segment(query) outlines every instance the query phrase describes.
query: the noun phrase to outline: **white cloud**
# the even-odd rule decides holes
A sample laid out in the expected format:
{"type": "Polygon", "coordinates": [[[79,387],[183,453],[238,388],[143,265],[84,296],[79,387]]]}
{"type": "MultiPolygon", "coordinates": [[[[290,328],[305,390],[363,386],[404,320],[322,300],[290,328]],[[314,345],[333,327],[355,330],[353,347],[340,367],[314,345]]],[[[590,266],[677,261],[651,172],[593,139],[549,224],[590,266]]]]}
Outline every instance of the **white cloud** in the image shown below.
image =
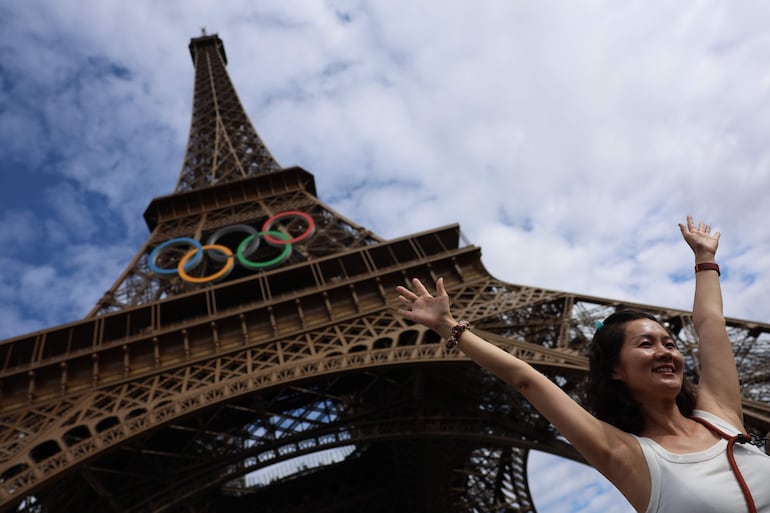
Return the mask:
{"type": "Polygon", "coordinates": [[[26,210],[15,210],[6,212],[0,218],[0,239],[5,242],[0,250],[4,253],[16,246],[25,246],[30,244],[40,237],[41,231],[33,212],[26,210]]]}

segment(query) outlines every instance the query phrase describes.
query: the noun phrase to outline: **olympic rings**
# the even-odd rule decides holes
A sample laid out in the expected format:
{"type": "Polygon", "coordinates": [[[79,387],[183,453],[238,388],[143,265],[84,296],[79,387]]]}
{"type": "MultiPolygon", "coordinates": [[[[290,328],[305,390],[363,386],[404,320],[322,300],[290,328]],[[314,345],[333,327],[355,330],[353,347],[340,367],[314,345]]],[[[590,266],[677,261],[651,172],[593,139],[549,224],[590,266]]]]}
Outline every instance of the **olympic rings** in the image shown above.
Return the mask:
{"type": "Polygon", "coordinates": [[[293,244],[304,241],[315,234],[315,223],[312,217],[304,212],[293,210],[283,212],[270,217],[264,222],[260,231],[251,226],[243,224],[232,225],[219,229],[210,236],[204,244],[190,237],[180,237],[168,240],[155,247],[148,257],[147,264],[152,272],[162,275],[177,275],[185,281],[196,284],[213,282],[227,277],[235,267],[236,262],[246,269],[254,271],[268,269],[278,265],[288,259],[292,252],[293,244]],[[292,238],[284,232],[271,229],[275,223],[289,217],[299,217],[307,223],[307,228],[299,235],[292,238]],[[174,266],[170,268],[160,267],[158,261],[161,253],[175,245],[181,245],[188,248],[174,266]],[[276,257],[263,261],[254,261],[249,258],[259,250],[261,239],[270,246],[283,249],[276,257]],[[203,261],[204,254],[213,261],[223,264],[218,270],[205,276],[194,276],[189,273],[203,261]],[[236,231],[248,234],[238,245],[235,252],[227,246],[218,243],[219,239],[236,231]]]}

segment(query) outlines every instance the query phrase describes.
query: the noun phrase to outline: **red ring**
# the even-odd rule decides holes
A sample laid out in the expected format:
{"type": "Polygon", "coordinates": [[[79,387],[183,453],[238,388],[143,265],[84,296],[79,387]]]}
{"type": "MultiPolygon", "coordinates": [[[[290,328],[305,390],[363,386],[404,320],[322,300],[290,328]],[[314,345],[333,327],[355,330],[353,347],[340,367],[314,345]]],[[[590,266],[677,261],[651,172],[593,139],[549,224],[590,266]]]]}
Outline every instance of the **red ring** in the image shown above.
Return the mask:
{"type": "Polygon", "coordinates": [[[275,245],[284,245],[299,242],[313,235],[315,230],[315,223],[312,217],[307,213],[295,210],[290,211],[286,211],[275,215],[267,219],[263,225],[261,232],[264,232],[263,239],[270,244],[275,245]],[[272,236],[268,233],[271,229],[273,224],[278,220],[292,215],[301,217],[307,221],[308,227],[303,233],[291,239],[285,240],[279,239],[272,236]]]}

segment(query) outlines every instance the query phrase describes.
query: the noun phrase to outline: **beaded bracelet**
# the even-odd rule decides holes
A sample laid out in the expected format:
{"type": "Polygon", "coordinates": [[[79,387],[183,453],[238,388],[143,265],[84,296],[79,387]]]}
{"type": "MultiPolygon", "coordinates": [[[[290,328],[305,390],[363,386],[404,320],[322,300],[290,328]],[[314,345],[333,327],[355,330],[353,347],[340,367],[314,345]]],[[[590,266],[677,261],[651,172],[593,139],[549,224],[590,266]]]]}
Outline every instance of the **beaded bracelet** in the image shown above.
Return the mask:
{"type": "Polygon", "coordinates": [[[472,327],[468,321],[461,320],[451,329],[451,333],[449,337],[445,341],[445,346],[446,350],[451,350],[457,347],[459,339],[464,332],[472,327]]]}

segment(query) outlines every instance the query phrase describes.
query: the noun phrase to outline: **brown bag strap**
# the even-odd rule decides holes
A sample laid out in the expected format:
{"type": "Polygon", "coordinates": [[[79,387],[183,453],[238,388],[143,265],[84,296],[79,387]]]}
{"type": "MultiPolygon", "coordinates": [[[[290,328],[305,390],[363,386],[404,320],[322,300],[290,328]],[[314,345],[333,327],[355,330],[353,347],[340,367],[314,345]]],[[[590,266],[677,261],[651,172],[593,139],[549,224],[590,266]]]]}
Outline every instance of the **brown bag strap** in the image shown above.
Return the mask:
{"type": "Polygon", "coordinates": [[[727,446],[726,453],[731,468],[736,478],[745,498],[749,513],[758,513],[750,490],[734,458],[734,447],[735,443],[751,443],[752,437],[742,433],[735,435],[730,435],[717,427],[708,421],[700,417],[694,416],[691,419],[700,423],[716,434],[727,440],[727,446]]]}

